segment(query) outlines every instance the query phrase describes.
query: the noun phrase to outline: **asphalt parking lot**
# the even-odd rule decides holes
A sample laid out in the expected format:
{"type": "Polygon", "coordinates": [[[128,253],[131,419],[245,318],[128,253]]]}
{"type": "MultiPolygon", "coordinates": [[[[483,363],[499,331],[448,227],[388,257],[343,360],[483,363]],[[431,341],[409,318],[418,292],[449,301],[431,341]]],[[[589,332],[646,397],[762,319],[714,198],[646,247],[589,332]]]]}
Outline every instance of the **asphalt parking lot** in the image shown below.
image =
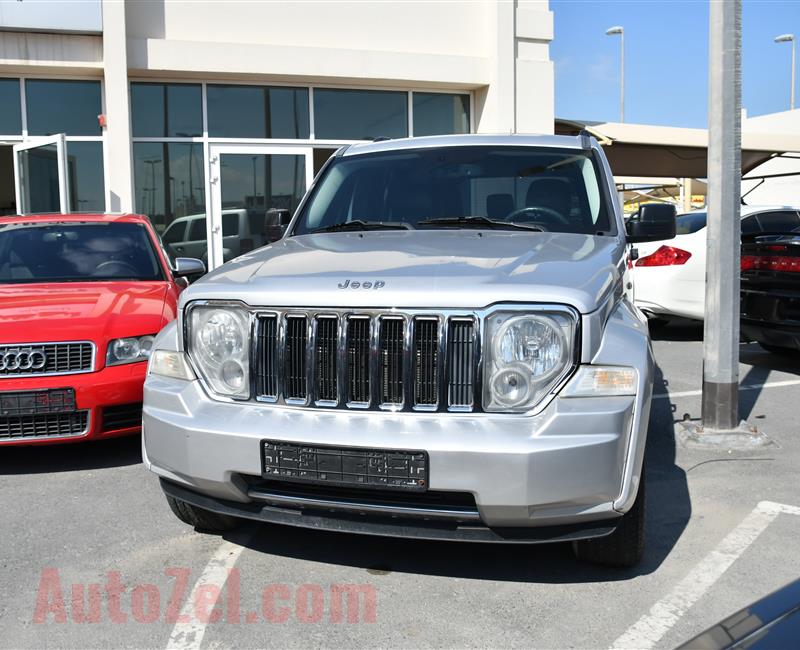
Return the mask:
{"type": "Polygon", "coordinates": [[[0,450],[0,582],[0,647],[365,647],[674,647],[731,612],[800,576],[800,480],[800,430],[796,405],[800,397],[800,361],[769,355],[754,344],[741,346],[741,416],[764,431],[775,444],[748,452],[706,451],[685,448],[675,442],[674,420],[700,417],[701,327],[671,325],[653,336],[659,367],[647,449],[648,543],[643,563],[634,570],[599,569],[577,563],[566,546],[505,547],[362,537],[250,524],[224,537],[195,533],[170,513],[156,480],[142,465],[137,438],[74,446],[0,450]]]}

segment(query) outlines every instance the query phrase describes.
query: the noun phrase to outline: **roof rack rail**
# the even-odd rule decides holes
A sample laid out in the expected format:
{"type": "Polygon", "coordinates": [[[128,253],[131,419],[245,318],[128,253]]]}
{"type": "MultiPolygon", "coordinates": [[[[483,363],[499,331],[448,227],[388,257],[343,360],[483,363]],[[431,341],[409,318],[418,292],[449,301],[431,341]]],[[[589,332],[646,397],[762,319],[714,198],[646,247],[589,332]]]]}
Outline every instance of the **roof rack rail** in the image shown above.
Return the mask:
{"type": "Polygon", "coordinates": [[[585,129],[580,129],[579,136],[581,140],[581,147],[585,150],[591,150],[592,146],[591,145],[591,133],[585,129]]]}
{"type": "Polygon", "coordinates": [[[372,137],[372,142],[381,142],[390,140],[394,139],[388,136],[378,136],[373,138],[372,137]]]}

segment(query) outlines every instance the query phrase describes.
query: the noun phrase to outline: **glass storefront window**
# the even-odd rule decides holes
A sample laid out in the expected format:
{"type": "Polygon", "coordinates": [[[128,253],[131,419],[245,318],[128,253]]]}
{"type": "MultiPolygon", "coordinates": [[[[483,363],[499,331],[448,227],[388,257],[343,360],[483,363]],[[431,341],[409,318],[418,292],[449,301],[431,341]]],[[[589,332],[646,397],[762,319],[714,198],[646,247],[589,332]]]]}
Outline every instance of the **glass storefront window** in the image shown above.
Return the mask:
{"type": "Polygon", "coordinates": [[[132,129],[133,137],[189,137],[202,136],[202,86],[194,84],[132,83],[130,88],[132,129]]]}
{"type": "Polygon", "coordinates": [[[51,80],[27,79],[25,84],[27,119],[27,127],[29,135],[49,135],[64,133],[68,135],[97,136],[102,135],[97,116],[102,113],[100,81],[51,80]]]}
{"type": "Polygon", "coordinates": [[[470,129],[469,95],[459,95],[439,93],[429,93],[413,92],[413,127],[415,136],[422,136],[446,134],[460,134],[469,133],[470,129]]]}
{"type": "Polygon", "coordinates": [[[70,210],[81,212],[105,212],[105,197],[103,155],[103,147],[101,142],[81,142],[69,141],[66,146],[67,158],[67,174],[70,191],[70,210]]]}
{"type": "Polygon", "coordinates": [[[208,128],[210,137],[241,138],[266,138],[303,139],[309,137],[308,89],[304,88],[287,88],[232,85],[207,85],[208,128]]]}
{"type": "Polygon", "coordinates": [[[20,83],[19,79],[6,79],[4,78],[0,80],[0,115],[0,134],[9,135],[16,135],[21,134],[22,130],[20,102],[20,83]]]}
{"type": "MultiPolygon", "coordinates": [[[[133,144],[136,210],[149,216],[157,231],[162,234],[170,227],[164,238],[177,242],[185,242],[186,223],[205,219],[205,201],[203,175],[203,154],[202,143],[138,143],[133,144]]],[[[206,253],[205,236],[202,242],[188,250],[175,250],[180,255],[202,258],[206,253]]]]}
{"type": "Polygon", "coordinates": [[[324,89],[316,88],[314,92],[315,138],[322,139],[368,140],[383,136],[393,138],[408,136],[407,93],[403,92],[387,91],[324,89]]]}

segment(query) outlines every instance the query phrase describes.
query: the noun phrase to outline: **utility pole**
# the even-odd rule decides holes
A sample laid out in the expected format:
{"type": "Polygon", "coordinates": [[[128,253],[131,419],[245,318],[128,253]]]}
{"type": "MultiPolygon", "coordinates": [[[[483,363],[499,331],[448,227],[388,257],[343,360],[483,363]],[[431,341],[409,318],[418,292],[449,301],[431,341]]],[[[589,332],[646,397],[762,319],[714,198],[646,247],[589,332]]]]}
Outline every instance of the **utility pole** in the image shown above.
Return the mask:
{"type": "Polygon", "coordinates": [[[625,119],[624,115],[625,81],[624,63],[625,59],[624,36],[624,30],[623,26],[615,26],[610,28],[606,31],[606,35],[620,35],[620,122],[624,123],[625,119]]]}
{"type": "Polygon", "coordinates": [[[785,42],[791,42],[792,46],[791,53],[791,77],[790,100],[790,110],[794,110],[795,104],[795,79],[796,57],[796,42],[794,34],[783,34],[774,38],[774,42],[778,43],[785,42]]]}
{"type": "Polygon", "coordinates": [[[704,324],[702,407],[703,426],[705,431],[731,431],[738,427],[740,259],[741,105],[741,0],[710,0],[709,64],[709,120],[706,285],[706,314],[704,324]]]}

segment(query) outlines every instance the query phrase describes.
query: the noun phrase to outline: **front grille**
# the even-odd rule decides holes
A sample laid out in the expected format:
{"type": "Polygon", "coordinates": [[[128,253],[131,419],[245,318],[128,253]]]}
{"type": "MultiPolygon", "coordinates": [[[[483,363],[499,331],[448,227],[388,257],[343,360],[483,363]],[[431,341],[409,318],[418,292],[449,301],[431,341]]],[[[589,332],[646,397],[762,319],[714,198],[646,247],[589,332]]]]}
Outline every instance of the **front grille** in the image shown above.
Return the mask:
{"type": "Polygon", "coordinates": [[[141,426],[142,416],[142,402],[112,406],[103,408],[102,415],[103,431],[109,431],[141,426]]]}
{"type": "Polygon", "coordinates": [[[0,417],[0,440],[35,438],[55,438],[81,435],[87,432],[89,411],[75,411],[69,412],[0,417]]]}
{"type": "Polygon", "coordinates": [[[258,399],[307,406],[312,405],[352,409],[379,408],[391,410],[473,410],[476,404],[477,372],[480,356],[477,352],[477,320],[471,315],[444,316],[440,314],[423,313],[403,314],[393,313],[308,312],[300,314],[294,311],[259,315],[256,332],[253,380],[258,399]]]}
{"type": "Polygon", "coordinates": [[[93,371],[94,345],[90,342],[65,342],[63,343],[42,343],[8,344],[0,345],[0,377],[7,376],[35,376],[65,374],[93,371]]]}

